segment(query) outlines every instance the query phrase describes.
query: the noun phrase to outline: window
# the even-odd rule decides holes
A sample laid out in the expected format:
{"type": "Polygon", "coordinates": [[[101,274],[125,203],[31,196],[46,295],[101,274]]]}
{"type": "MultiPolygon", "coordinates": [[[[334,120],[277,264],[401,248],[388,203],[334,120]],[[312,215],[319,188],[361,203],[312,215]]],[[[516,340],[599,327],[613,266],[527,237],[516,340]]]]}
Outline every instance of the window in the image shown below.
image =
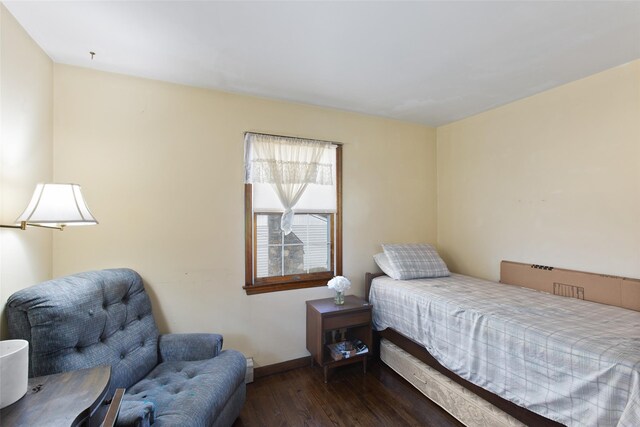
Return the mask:
{"type": "Polygon", "coordinates": [[[255,248],[256,256],[256,278],[272,277],[333,271],[333,260],[331,255],[333,236],[333,214],[294,214],[292,232],[286,235],[281,231],[281,214],[255,213],[254,218],[256,225],[256,242],[255,248]]]}
{"type": "Polygon", "coordinates": [[[327,281],[342,272],[341,163],[341,147],[336,144],[319,141],[250,133],[245,134],[245,156],[246,166],[245,191],[245,291],[251,294],[326,285],[327,281]],[[319,152],[314,144],[324,145],[319,152]]]}

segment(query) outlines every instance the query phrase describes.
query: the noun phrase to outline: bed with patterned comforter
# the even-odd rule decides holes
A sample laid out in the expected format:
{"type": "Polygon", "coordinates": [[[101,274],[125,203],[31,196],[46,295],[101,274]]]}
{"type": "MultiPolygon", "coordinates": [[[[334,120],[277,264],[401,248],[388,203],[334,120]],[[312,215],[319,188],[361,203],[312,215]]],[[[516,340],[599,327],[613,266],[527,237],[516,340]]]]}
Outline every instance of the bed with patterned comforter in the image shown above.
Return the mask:
{"type": "Polygon", "coordinates": [[[376,330],[390,328],[423,345],[441,364],[461,377],[504,398],[543,416],[570,426],[640,426],[640,312],[581,300],[556,296],[524,288],[492,282],[456,274],[433,279],[395,280],[383,276],[373,279],[369,297],[373,307],[373,323],[376,330]]]}

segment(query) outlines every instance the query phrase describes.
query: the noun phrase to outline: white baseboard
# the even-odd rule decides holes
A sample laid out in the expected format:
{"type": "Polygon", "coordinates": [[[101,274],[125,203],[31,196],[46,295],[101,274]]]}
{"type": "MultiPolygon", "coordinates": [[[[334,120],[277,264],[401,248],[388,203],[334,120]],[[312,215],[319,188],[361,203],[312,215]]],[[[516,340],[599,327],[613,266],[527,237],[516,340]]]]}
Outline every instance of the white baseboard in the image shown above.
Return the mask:
{"type": "Polygon", "coordinates": [[[254,361],[252,357],[248,357],[247,356],[246,361],[247,362],[246,367],[245,382],[246,384],[251,383],[254,381],[254,361]]]}

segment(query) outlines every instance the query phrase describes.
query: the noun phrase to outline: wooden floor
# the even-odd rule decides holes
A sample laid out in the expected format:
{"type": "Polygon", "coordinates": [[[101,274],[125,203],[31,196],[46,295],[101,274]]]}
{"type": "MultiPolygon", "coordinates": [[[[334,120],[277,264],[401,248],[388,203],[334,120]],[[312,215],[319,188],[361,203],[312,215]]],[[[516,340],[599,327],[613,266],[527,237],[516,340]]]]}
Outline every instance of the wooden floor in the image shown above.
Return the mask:
{"type": "Polygon", "coordinates": [[[380,362],[373,362],[364,376],[361,364],[342,367],[334,370],[328,384],[323,382],[323,370],[319,367],[306,367],[258,379],[247,387],[247,400],[239,419],[234,423],[234,427],[257,426],[410,426],[458,427],[463,425],[429,400],[389,368],[380,362]]]}

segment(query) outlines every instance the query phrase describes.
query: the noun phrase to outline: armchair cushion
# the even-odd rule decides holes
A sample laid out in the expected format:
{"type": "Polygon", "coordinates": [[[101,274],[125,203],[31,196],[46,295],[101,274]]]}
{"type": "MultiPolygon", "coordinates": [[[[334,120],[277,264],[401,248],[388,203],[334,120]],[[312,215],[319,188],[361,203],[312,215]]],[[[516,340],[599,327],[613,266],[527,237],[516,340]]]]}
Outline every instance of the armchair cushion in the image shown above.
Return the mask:
{"type": "Polygon", "coordinates": [[[223,339],[222,335],[206,333],[191,333],[187,334],[168,334],[160,335],[158,343],[159,356],[161,362],[174,361],[190,361],[201,360],[216,357],[222,349],[223,339]]]}
{"type": "Polygon", "coordinates": [[[120,411],[117,418],[117,424],[120,425],[136,427],[148,427],[154,423],[155,415],[155,405],[149,401],[124,399],[121,404],[120,411]]]}
{"type": "Polygon", "coordinates": [[[212,425],[226,406],[235,391],[240,387],[244,390],[244,376],[246,368],[246,358],[240,353],[233,350],[224,350],[215,358],[196,361],[168,361],[160,364],[142,380],[126,391],[125,399],[152,402],[156,409],[154,426],[175,426],[179,425],[200,426],[212,425]]]}

